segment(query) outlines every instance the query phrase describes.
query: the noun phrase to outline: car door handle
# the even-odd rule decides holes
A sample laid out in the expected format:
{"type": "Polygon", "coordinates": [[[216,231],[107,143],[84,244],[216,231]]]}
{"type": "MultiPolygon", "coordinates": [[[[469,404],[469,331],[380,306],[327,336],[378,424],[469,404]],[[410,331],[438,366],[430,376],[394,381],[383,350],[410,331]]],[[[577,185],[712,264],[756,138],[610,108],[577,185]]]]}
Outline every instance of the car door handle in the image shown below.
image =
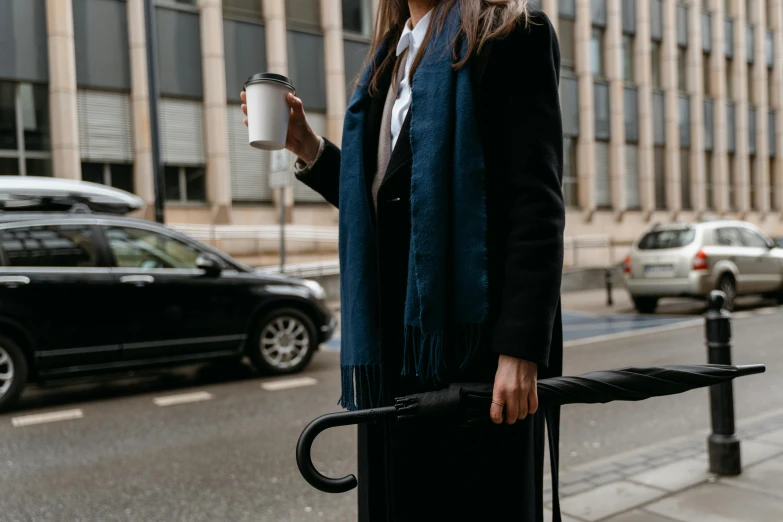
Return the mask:
{"type": "Polygon", "coordinates": [[[0,276],[0,285],[10,288],[16,288],[20,286],[28,285],[31,281],[29,277],[23,276],[0,276]]]}
{"type": "Polygon", "coordinates": [[[154,277],[149,275],[128,275],[120,277],[120,282],[124,284],[133,285],[137,287],[142,287],[155,282],[154,277]]]}

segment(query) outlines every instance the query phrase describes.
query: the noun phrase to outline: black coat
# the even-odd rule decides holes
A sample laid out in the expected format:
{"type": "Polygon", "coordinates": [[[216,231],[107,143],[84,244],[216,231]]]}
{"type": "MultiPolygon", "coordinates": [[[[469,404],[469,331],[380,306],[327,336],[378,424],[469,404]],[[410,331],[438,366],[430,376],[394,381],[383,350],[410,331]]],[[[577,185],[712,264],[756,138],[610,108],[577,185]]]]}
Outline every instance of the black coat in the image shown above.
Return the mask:
{"type": "MultiPolygon", "coordinates": [[[[560,287],[563,257],[564,206],[562,196],[562,128],[559,104],[559,48],[553,27],[544,14],[534,11],[530,25],[492,42],[471,61],[477,117],[486,166],[489,315],[484,346],[465,373],[452,379],[493,381],[499,353],[539,363],[539,378],[562,374],[562,328],[560,316],[560,287]]],[[[540,414],[512,427],[489,426],[456,432],[435,426],[372,428],[361,433],[371,457],[360,470],[360,497],[372,497],[373,522],[388,520],[491,520],[542,521],[542,491],[544,424],[540,414]],[[502,502],[505,494],[516,496],[515,503],[502,502]],[[434,501],[421,503],[421,495],[434,501]]],[[[403,319],[410,235],[410,192],[412,155],[408,133],[411,125],[409,112],[378,194],[377,222],[382,348],[385,366],[386,401],[403,393],[420,391],[420,384],[399,378],[403,336],[403,319]]],[[[339,208],[339,149],[328,141],[320,160],[300,179],[339,208]]],[[[372,166],[367,173],[368,195],[375,169],[381,118],[391,73],[385,70],[381,91],[368,102],[365,135],[365,165],[372,166]]]]}

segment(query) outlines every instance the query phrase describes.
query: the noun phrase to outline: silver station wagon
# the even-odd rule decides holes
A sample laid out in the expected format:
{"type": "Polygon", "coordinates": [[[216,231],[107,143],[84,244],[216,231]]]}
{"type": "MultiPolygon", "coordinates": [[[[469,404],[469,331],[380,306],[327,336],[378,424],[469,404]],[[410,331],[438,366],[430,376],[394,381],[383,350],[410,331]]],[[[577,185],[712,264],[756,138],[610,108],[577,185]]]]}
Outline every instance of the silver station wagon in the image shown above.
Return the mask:
{"type": "Polygon", "coordinates": [[[683,297],[704,298],[714,289],[720,289],[727,294],[726,307],[732,309],[736,296],[756,294],[783,297],[783,249],[752,224],[739,221],[716,220],[697,224],[678,224],[656,225],[635,242],[624,262],[624,269],[627,286],[636,308],[640,313],[653,313],[661,297],[683,297]]]}

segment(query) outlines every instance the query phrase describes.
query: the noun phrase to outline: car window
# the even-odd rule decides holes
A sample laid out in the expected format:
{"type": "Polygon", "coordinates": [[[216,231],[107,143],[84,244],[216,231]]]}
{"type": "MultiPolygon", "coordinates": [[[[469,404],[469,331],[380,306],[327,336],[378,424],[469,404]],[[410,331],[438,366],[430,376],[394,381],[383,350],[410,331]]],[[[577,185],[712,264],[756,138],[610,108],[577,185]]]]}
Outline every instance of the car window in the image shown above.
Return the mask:
{"type": "Polygon", "coordinates": [[[196,259],[202,252],[181,241],[159,233],[147,230],[127,227],[112,227],[107,230],[106,235],[118,267],[150,269],[159,268],[169,268],[196,269],[196,259]]]}
{"type": "Polygon", "coordinates": [[[638,247],[641,250],[677,248],[685,246],[691,243],[695,237],[695,230],[691,228],[686,229],[682,229],[660,230],[648,232],[640,241],[638,247]]]}
{"type": "Polygon", "coordinates": [[[3,265],[15,267],[94,267],[98,266],[98,257],[94,239],[94,233],[91,227],[83,225],[58,225],[15,228],[0,231],[0,247],[3,265]]]}
{"type": "Polygon", "coordinates": [[[738,228],[720,228],[716,230],[716,240],[719,245],[724,246],[737,246],[739,247],[744,246],[738,228]]]}
{"type": "Polygon", "coordinates": [[[768,244],[767,240],[754,231],[750,229],[744,228],[740,228],[740,233],[745,245],[746,246],[756,248],[768,248],[768,244]]]}

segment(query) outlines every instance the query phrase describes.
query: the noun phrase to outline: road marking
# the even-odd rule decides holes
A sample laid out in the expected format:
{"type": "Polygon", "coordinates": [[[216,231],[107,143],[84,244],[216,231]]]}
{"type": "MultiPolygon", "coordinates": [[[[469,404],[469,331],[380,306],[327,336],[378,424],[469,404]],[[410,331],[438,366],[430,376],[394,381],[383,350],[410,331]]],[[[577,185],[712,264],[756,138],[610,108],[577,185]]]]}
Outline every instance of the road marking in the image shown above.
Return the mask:
{"type": "Polygon", "coordinates": [[[318,381],[316,379],[309,377],[301,377],[299,378],[283,379],[265,382],[261,384],[261,388],[267,391],[278,391],[295,388],[315,385],[318,381]]]}
{"type": "Polygon", "coordinates": [[[177,405],[189,403],[200,402],[213,399],[213,395],[207,392],[202,391],[200,392],[196,392],[158,397],[153,399],[154,404],[161,407],[177,405]]]}
{"type": "Polygon", "coordinates": [[[645,328],[635,330],[602,335],[567,341],[563,343],[565,348],[580,346],[640,336],[677,330],[703,325],[704,319],[695,319],[690,321],[684,321],[669,325],[645,328]]]}
{"type": "Polygon", "coordinates": [[[59,411],[14,417],[11,420],[13,427],[22,427],[40,424],[63,421],[80,419],[84,417],[82,409],[71,409],[59,411]]]}

